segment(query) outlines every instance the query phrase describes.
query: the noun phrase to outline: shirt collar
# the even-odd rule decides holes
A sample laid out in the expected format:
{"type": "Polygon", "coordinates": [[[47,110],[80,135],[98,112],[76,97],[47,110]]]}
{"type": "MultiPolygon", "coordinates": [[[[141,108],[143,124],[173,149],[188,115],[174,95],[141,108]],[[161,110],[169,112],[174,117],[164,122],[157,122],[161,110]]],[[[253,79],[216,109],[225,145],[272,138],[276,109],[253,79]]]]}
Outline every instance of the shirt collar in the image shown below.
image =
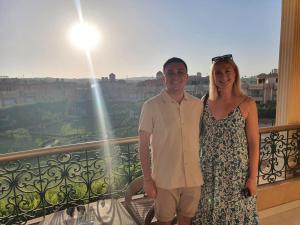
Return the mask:
{"type": "MultiPolygon", "coordinates": [[[[161,93],[164,101],[169,102],[177,102],[166,92],[165,88],[161,93]]],[[[190,99],[190,96],[185,90],[184,93],[183,101],[186,101],[190,99]]]]}

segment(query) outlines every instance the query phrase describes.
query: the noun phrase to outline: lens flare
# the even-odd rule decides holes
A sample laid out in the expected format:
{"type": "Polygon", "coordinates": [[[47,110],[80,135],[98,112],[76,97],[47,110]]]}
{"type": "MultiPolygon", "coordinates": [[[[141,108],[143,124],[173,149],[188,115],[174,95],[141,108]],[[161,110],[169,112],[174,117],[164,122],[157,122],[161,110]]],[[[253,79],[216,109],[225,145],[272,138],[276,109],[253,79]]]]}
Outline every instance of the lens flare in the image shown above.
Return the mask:
{"type": "Polygon", "coordinates": [[[100,37],[100,35],[96,27],[89,24],[85,22],[81,22],[72,26],[69,33],[70,39],[72,44],[76,47],[82,50],[87,50],[89,51],[96,48],[99,43],[100,37]]]}
{"type": "Polygon", "coordinates": [[[99,139],[106,140],[108,141],[104,144],[103,148],[106,161],[106,166],[109,178],[111,182],[111,188],[113,185],[113,170],[112,157],[110,151],[111,145],[109,139],[114,137],[111,126],[109,118],[107,112],[105,103],[103,97],[102,92],[95,74],[93,60],[92,62],[91,50],[97,46],[100,38],[99,32],[95,27],[90,24],[86,23],[83,17],[82,12],[81,4],[80,0],[74,0],[77,10],[79,18],[79,23],[75,24],[70,30],[70,35],[71,41],[74,45],[76,47],[84,51],[86,55],[87,62],[90,75],[90,80],[92,96],[94,104],[93,103],[95,112],[96,110],[98,130],[100,134],[99,139]]]}

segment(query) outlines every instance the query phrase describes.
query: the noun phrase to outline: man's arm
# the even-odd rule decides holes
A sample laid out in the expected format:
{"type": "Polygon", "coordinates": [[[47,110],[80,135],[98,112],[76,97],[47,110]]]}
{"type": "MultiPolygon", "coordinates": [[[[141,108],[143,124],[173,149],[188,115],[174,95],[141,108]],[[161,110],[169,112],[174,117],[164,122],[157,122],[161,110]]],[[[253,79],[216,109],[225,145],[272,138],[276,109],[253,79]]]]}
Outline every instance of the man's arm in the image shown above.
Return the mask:
{"type": "Polygon", "coordinates": [[[157,193],[155,183],[152,179],[151,172],[151,166],[150,147],[149,149],[150,141],[150,135],[148,132],[140,130],[139,133],[139,152],[142,169],[144,177],[144,182],[143,187],[144,185],[144,190],[150,198],[156,198],[157,193]]]}

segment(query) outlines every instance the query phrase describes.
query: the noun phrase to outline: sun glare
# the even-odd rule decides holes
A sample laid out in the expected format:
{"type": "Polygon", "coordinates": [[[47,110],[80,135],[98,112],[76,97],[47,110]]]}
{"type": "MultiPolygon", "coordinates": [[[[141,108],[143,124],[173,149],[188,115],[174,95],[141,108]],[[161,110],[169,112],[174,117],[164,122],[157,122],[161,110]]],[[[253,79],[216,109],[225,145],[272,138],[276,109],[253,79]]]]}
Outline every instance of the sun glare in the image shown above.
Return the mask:
{"type": "Polygon", "coordinates": [[[89,51],[96,48],[99,42],[100,36],[98,30],[93,26],[84,22],[79,23],[72,26],[69,33],[71,42],[74,46],[80,49],[89,51]]]}

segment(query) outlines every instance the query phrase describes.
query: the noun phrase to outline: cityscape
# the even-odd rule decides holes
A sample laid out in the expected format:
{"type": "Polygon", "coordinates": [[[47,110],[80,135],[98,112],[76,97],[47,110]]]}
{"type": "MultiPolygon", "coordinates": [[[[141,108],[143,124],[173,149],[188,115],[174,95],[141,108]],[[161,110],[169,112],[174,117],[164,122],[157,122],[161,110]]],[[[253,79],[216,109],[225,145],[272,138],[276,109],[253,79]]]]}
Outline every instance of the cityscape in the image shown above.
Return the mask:
{"type": "MultiPolygon", "coordinates": [[[[50,147],[78,143],[84,141],[92,141],[115,137],[122,138],[133,136],[137,136],[139,114],[143,103],[147,99],[160,93],[165,88],[162,79],[163,73],[159,70],[153,78],[117,79],[117,75],[112,73],[107,76],[97,80],[107,113],[105,120],[110,124],[110,130],[106,130],[105,134],[97,129],[93,121],[97,121],[97,113],[94,109],[95,105],[93,93],[94,84],[88,79],[31,78],[27,79],[0,77],[0,113],[1,117],[0,136],[0,152],[4,153],[43,147],[50,147]]],[[[264,127],[274,125],[276,110],[276,99],[278,76],[278,69],[274,69],[268,74],[262,73],[252,77],[242,78],[242,87],[245,93],[256,100],[258,108],[260,126],[264,127]]],[[[208,92],[209,79],[199,72],[195,75],[190,75],[186,87],[186,91],[199,98],[208,92]]]]}
{"type": "MultiPolygon", "coordinates": [[[[92,86],[89,79],[31,78],[12,78],[0,76],[0,104],[1,108],[16,105],[20,105],[41,102],[48,102],[66,99],[69,101],[91,98],[88,94],[92,86]]],[[[154,78],[146,78],[118,79],[114,72],[98,80],[105,99],[114,100],[137,101],[149,98],[159,93],[164,87],[162,79],[163,73],[159,70],[154,78]]],[[[268,74],[262,73],[252,77],[242,77],[242,88],[245,93],[254,98],[258,104],[265,104],[271,101],[276,101],[276,95],[278,79],[278,69],[274,69],[268,74]]],[[[190,75],[186,87],[186,91],[200,98],[208,91],[208,87],[209,81],[208,76],[203,77],[199,71],[196,75],[190,75]]]]}

